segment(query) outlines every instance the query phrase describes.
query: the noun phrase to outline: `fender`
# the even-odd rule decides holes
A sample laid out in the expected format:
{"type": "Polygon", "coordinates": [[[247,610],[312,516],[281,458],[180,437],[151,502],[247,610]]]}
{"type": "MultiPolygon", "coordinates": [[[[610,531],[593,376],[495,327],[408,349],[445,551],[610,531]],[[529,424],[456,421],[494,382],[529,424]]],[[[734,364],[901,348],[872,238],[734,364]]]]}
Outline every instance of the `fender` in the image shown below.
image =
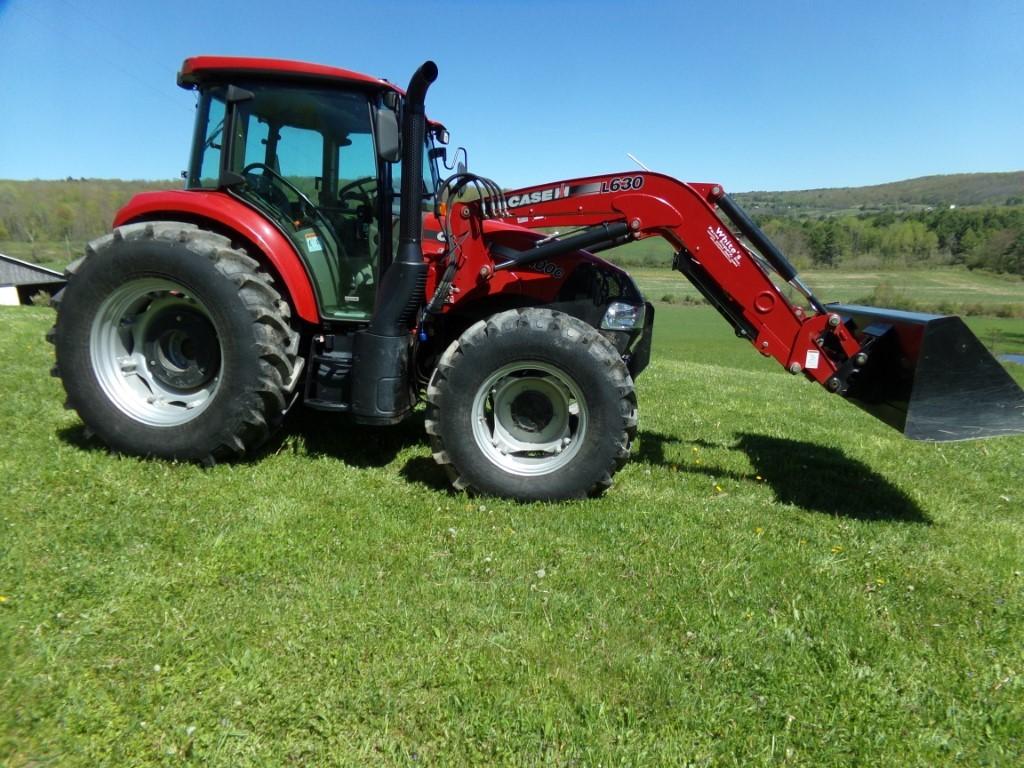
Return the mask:
{"type": "Polygon", "coordinates": [[[299,255],[287,238],[260,214],[224,193],[212,191],[190,190],[169,190],[137,194],[116,213],[113,226],[146,220],[183,218],[188,219],[201,218],[214,222],[246,239],[256,247],[279,275],[295,313],[304,321],[317,324],[321,321],[311,280],[299,255]]]}

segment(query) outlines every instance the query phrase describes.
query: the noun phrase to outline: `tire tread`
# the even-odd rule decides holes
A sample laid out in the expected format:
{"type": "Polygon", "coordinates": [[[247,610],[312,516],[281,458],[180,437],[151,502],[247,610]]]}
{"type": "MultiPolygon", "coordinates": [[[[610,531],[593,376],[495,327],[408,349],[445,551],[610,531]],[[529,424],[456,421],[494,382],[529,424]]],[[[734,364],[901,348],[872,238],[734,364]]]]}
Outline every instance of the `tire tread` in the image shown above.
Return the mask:
{"type": "MultiPolygon", "coordinates": [[[[177,243],[196,255],[208,258],[221,276],[235,285],[253,324],[254,347],[258,354],[259,374],[250,386],[250,393],[242,398],[244,408],[240,417],[224,428],[214,441],[215,445],[209,453],[197,459],[204,465],[209,466],[222,459],[238,458],[254,451],[267,440],[282,423],[288,404],[287,383],[294,380],[302,361],[298,355],[299,334],[290,324],[290,307],[272,285],[272,278],[260,270],[259,262],[233,245],[229,238],[190,223],[167,221],[155,221],[121,226],[88,243],[85,255],[68,266],[64,272],[71,287],[86,260],[104,257],[115,243],[150,240],[158,240],[177,243]]],[[[62,290],[51,301],[57,312],[57,322],[46,334],[47,341],[58,347],[62,331],[61,310],[62,290]]],[[[66,385],[69,407],[78,410],[66,385]]],[[[59,356],[53,371],[54,375],[61,376],[59,356]]],[[[89,414],[78,412],[88,426],[89,414]]],[[[115,258],[125,251],[117,249],[110,256],[115,258]]]]}
{"type": "Polygon", "coordinates": [[[616,448],[612,459],[599,475],[599,479],[590,488],[580,489],[579,496],[598,496],[612,486],[614,476],[629,459],[631,447],[637,433],[637,401],[632,379],[624,363],[612,345],[595,329],[572,316],[542,308],[519,308],[500,313],[473,325],[448,346],[435,367],[426,391],[425,430],[428,436],[434,460],[443,467],[455,489],[477,493],[482,492],[454,466],[444,437],[440,416],[443,401],[451,390],[450,380],[452,372],[465,363],[466,351],[492,342],[499,335],[514,333],[527,329],[558,334],[568,341],[583,345],[599,364],[605,368],[607,383],[616,392],[621,420],[621,432],[615,436],[616,448]]]}

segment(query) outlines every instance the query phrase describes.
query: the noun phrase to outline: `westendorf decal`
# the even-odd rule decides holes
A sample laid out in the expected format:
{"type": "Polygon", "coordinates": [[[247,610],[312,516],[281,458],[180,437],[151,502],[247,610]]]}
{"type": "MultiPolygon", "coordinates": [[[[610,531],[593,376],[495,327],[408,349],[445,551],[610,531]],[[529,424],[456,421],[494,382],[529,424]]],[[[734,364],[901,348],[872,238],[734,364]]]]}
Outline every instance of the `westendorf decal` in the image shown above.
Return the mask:
{"type": "Polygon", "coordinates": [[[741,258],[739,250],[734,246],[728,234],[722,226],[714,227],[709,225],[706,232],[726,259],[735,267],[739,267],[741,262],[741,258]]]}

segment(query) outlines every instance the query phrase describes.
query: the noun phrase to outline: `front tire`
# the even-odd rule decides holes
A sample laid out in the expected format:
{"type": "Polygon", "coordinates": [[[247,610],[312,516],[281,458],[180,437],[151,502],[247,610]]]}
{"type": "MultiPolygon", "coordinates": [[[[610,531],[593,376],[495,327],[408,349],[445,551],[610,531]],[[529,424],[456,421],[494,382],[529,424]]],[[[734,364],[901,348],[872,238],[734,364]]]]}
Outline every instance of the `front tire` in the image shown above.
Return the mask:
{"type": "Polygon", "coordinates": [[[445,467],[456,489],[529,501],[577,498],[599,494],[611,486],[613,474],[626,462],[637,425],[637,405],[632,380],[616,349],[596,330],[577,318],[547,309],[533,308],[507,311],[475,324],[447,349],[437,365],[428,388],[426,425],[436,461],[445,467]]]}
{"type": "Polygon", "coordinates": [[[76,410],[87,427],[116,452],[203,462],[238,457],[259,447],[281,423],[300,368],[297,334],[289,325],[290,309],[255,262],[221,235],[176,221],[125,225],[88,245],[86,257],[67,268],[68,286],[54,299],[58,319],[49,337],[56,347],[56,374],[63,380],[68,406],[76,410]]]}

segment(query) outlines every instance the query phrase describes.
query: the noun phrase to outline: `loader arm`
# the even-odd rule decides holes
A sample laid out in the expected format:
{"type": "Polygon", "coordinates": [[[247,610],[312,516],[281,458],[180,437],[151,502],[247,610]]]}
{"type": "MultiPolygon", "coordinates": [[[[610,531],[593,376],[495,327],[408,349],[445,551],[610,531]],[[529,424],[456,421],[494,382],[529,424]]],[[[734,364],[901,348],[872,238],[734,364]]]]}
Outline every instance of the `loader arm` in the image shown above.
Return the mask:
{"type": "MultiPolygon", "coordinates": [[[[772,357],[793,373],[802,373],[826,387],[843,364],[859,351],[860,345],[835,314],[823,310],[779,252],[761,254],[787,281],[791,281],[820,311],[809,312],[790,302],[758,261],[715,212],[737,209],[718,184],[686,183],[660,174],[642,172],[584,178],[520,189],[505,194],[506,206],[469,203],[470,215],[453,212],[469,233],[488,207],[500,208],[498,218],[528,228],[587,227],[582,233],[559,238],[546,238],[539,246],[511,257],[504,249],[491,249],[495,272],[580,247],[596,249],[655,236],[664,237],[676,253],[673,267],[687,277],[743,338],[748,339],[761,354],[772,357]]],[[[748,218],[743,224],[754,227],[748,218]]]]}
{"type": "Polygon", "coordinates": [[[672,267],[683,274],[744,338],[763,355],[772,357],[793,374],[803,374],[914,439],[944,441],[1024,433],[1024,393],[959,318],[820,302],[798,276],[793,266],[719,184],[689,183],[651,172],[629,172],[554,182],[502,193],[493,185],[494,195],[453,206],[451,233],[462,249],[480,248],[487,256],[476,280],[493,280],[501,271],[585,249],[596,251],[657,235],[668,241],[676,253],[672,267]],[[547,235],[521,251],[487,241],[482,220],[491,219],[529,229],[573,228],[565,235],[547,235]],[[769,274],[774,272],[808,300],[808,309],[790,302],[769,274]],[[726,221],[742,233],[751,247],[741,242],[726,221]]]}

